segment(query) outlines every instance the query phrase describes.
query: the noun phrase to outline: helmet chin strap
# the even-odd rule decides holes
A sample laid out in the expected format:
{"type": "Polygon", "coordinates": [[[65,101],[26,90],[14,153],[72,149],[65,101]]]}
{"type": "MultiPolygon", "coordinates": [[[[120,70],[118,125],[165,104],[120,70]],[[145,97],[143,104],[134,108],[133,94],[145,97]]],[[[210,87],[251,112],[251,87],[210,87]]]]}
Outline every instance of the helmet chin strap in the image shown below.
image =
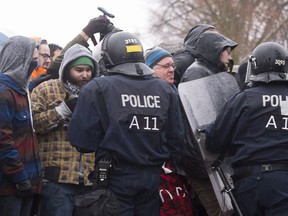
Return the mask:
{"type": "Polygon", "coordinates": [[[144,73],[139,64],[136,63],[135,65],[136,71],[136,73],[142,76],[144,73]]]}
{"type": "Polygon", "coordinates": [[[251,68],[252,66],[255,71],[257,68],[256,58],[254,56],[250,55],[247,63],[247,68],[246,72],[245,83],[248,84],[251,80],[251,68]]]}

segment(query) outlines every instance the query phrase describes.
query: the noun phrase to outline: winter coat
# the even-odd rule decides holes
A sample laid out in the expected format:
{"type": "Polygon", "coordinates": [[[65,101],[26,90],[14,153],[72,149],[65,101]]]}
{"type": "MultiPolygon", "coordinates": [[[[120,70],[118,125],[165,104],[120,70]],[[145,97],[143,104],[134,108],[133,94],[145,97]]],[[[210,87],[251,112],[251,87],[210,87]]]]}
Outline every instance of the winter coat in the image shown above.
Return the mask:
{"type": "MultiPolygon", "coordinates": [[[[83,168],[84,180],[85,185],[89,185],[92,183],[87,179],[88,175],[94,168],[94,162],[95,158],[94,154],[86,154],[84,155],[78,152],[76,148],[72,147],[67,136],[67,130],[69,119],[64,119],[57,113],[56,108],[61,102],[70,97],[77,97],[80,92],[71,91],[63,79],[67,71],[65,69],[70,62],[81,56],[88,56],[94,63],[94,68],[97,68],[96,64],[97,64],[90,51],[84,47],[78,44],[75,44],[66,51],[59,70],[59,79],[53,79],[43,82],[33,89],[31,94],[32,108],[34,116],[34,122],[40,148],[40,153],[44,178],[52,181],[61,183],[78,184],[80,180],[79,178],[81,170],[79,169],[83,168]]],[[[96,72],[94,71],[94,77],[96,72]]]]}
{"type": "Polygon", "coordinates": [[[196,61],[186,70],[181,79],[181,82],[184,82],[201,78],[215,74],[224,71],[225,67],[223,63],[220,60],[220,55],[223,50],[230,46],[232,51],[237,45],[237,43],[228,38],[218,33],[206,32],[201,34],[199,38],[198,43],[196,47],[196,61]]]}
{"type": "MultiPolygon", "coordinates": [[[[200,35],[196,48],[195,53],[197,60],[193,63],[189,67],[183,75],[180,82],[184,82],[202,78],[208,76],[221,72],[223,65],[220,60],[220,54],[224,48],[229,47],[233,50],[238,44],[226,37],[218,33],[205,32],[200,35]]],[[[185,145],[187,154],[184,157],[184,161],[182,165],[185,171],[188,175],[192,175],[199,178],[207,178],[208,176],[200,150],[196,140],[191,132],[190,126],[187,117],[183,113],[183,120],[185,128],[185,145]]]]}
{"type": "Polygon", "coordinates": [[[36,45],[32,39],[20,36],[16,36],[10,38],[4,45],[0,53],[0,139],[0,195],[17,195],[15,184],[26,179],[30,180],[34,192],[40,192],[41,188],[41,169],[38,145],[35,133],[33,128],[29,96],[27,88],[28,81],[30,78],[32,70],[29,70],[33,55],[36,45]]]}
{"type": "Polygon", "coordinates": [[[174,78],[176,82],[176,86],[178,85],[182,76],[186,70],[195,60],[196,52],[195,54],[196,48],[196,46],[199,36],[204,32],[211,29],[211,30],[215,29],[215,27],[211,25],[205,24],[199,24],[192,28],[186,36],[184,40],[184,49],[177,51],[173,56],[175,65],[176,65],[175,73],[175,77],[174,78]]]}

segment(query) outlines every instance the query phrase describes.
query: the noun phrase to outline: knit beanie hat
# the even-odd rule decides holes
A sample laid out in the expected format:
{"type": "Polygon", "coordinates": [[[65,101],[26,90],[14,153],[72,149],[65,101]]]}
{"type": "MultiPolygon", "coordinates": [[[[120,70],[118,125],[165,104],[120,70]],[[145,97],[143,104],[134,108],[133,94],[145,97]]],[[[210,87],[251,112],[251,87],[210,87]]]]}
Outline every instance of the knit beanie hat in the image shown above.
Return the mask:
{"type": "Polygon", "coordinates": [[[94,68],[94,65],[92,61],[89,57],[85,56],[81,56],[83,57],[80,57],[72,61],[67,65],[66,69],[69,70],[75,66],[80,65],[87,65],[91,67],[93,72],[94,68]]]}
{"type": "Polygon", "coordinates": [[[152,68],[160,61],[164,58],[167,57],[172,57],[172,55],[167,51],[161,48],[156,46],[156,47],[151,48],[146,50],[144,54],[145,61],[146,65],[147,65],[151,68],[152,68]]]}

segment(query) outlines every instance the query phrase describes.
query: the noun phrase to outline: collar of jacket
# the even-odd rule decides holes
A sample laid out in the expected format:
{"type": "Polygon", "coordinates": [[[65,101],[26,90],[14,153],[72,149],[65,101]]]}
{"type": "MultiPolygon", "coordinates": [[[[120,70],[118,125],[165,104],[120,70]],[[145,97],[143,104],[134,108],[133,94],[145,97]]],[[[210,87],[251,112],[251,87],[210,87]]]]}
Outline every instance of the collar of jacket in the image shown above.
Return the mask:
{"type": "Polygon", "coordinates": [[[20,94],[24,95],[28,93],[22,88],[10,77],[9,76],[2,73],[0,73],[0,83],[2,83],[6,85],[10,88],[16,91],[20,94]]]}

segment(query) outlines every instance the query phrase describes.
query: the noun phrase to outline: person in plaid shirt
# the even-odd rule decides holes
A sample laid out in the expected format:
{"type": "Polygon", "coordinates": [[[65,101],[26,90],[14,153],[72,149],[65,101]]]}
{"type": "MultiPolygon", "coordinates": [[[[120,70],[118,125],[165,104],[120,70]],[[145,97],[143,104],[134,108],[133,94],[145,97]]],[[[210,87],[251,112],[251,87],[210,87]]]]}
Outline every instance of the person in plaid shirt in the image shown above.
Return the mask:
{"type": "Polygon", "coordinates": [[[40,147],[40,155],[42,164],[44,183],[43,188],[43,192],[40,196],[39,209],[41,216],[47,215],[52,216],[63,215],[68,216],[73,214],[73,196],[91,190],[91,183],[87,178],[89,173],[93,170],[95,157],[94,154],[82,154],[72,147],[67,136],[67,129],[69,121],[77,101],[80,89],[96,75],[97,71],[97,64],[90,51],[85,47],[79,44],[73,44],[65,53],[59,71],[59,79],[52,79],[43,82],[33,89],[31,95],[32,107],[34,118],[34,123],[40,147]]]}

